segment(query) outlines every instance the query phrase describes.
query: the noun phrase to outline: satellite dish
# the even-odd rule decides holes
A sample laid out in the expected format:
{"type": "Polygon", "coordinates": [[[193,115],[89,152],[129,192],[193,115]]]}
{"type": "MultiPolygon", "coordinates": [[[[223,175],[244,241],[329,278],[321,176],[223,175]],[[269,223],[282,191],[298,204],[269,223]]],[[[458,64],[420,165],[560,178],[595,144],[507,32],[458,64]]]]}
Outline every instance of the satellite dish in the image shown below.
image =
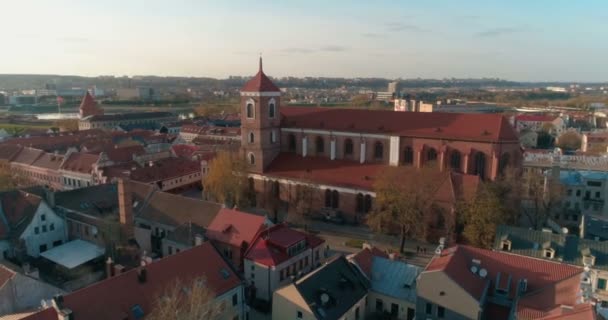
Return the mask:
{"type": "Polygon", "coordinates": [[[320,297],[322,305],[327,305],[325,304],[329,303],[330,298],[328,294],[326,293],[322,293],[320,297]]]}
{"type": "Polygon", "coordinates": [[[476,266],[471,266],[471,269],[470,269],[472,273],[476,274],[478,270],[478,267],[476,266]]]}
{"type": "Polygon", "coordinates": [[[479,273],[480,277],[484,278],[486,277],[488,273],[486,269],[482,268],[483,269],[480,269],[479,273]]]}
{"type": "Polygon", "coordinates": [[[564,227],[563,229],[562,227],[562,233],[564,234],[568,234],[568,228],[564,227]]]}

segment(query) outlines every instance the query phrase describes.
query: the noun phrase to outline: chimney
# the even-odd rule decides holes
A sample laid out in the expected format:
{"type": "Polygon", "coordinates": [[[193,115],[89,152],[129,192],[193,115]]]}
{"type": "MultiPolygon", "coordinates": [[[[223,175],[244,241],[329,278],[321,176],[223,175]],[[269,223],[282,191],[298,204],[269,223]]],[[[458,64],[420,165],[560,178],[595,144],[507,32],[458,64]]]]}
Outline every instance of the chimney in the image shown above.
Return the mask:
{"type": "Polygon", "coordinates": [[[118,192],[119,214],[119,219],[121,226],[121,230],[125,240],[134,238],[134,226],[133,209],[132,192],[130,186],[130,182],[126,179],[122,178],[118,180],[118,192]]]}
{"type": "Polygon", "coordinates": [[[55,206],[55,195],[54,191],[47,186],[42,187],[44,188],[45,199],[50,208],[54,208],[55,206]]]}
{"type": "Polygon", "coordinates": [[[111,257],[108,257],[107,261],[106,259],[106,276],[107,278],[111,278],[113,275],[113,261],[111,257]]]}

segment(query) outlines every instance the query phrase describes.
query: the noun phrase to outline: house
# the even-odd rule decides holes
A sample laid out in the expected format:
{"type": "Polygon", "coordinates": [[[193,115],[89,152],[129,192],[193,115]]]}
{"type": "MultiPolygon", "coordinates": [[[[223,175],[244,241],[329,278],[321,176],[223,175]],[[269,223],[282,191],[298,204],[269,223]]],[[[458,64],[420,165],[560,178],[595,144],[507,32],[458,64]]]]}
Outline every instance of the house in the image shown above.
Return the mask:
{"type": "Polygon", "coordinates": [[[323,263],[327,257],[328,253],[324,240],[316,236],[292,229],[284,224],[277,224],[259,232],[245,253],[244,260],[244,276],[252,298],[270,301],[275,290],[310,272],[323,263]]]}
{"type": "Polygon", "coordinates": [[[340,255],[328,261],[324,265],[292,283],[274,292],[272,310],[272,319],[280,320],[285,319],[301,319],[305,320],[316,319],[363,319],[367,306],[366,299],[369,287],[369,282],[361,272],[344,257],[340,255]]]}
{"type": "Polygon", "coordinates": [[[205,236],[213,242],[221,253],[233,263],[238,269],[242,269],[245,254],[256,238],[259,232],[268,227],[271,223],[266,217],[227,208],[222,208],[208,226],[205,236]]]}
{"type": "Polygon", "coordinates": [[[62,245],[67,239],[67,234],[64,220],[60,216],[56,214],[43,198],[34,194],[21,190],[13,190],[0,193],[0,248],[2,259],[7,258],[12,258],[23,261],[28,259],[28,257],[39,257],[40,254],[50,249],[62,245]]]}
{"type": "Polygon", "coordinates": [[[106,171],[109,180],[120,178],[127,178],[133,181],[154,185],[162,191],[166,191],[179,192],[194,187],[200,186],[202,178],[201,171],[201,165],[199,161],[180,158],[168,158],[155,161],[150,161],[142,166],[135,165],[129,170],[116,170],[106,171]]]}
{"type": "Polygon", "coordinates": [[[409,166],[422,167],[433,163],[439,171],[451,171],[458,175],[475,176],[482,180],[494,180],[509,166],[520,167],[522,155],[517,132],[501,114],[471,114],[404,112],[394,111],[312,107],[281,107],[281,90],[263,73],[261,60],[258,73],[241,88],[241,154],[249,164],[249,176],[253,190],[260,199],[272,192],[279,198],[281,209],[289,210],[298,186],[312,183],[315,187],[316,197],[325,200],[314,203],[314,211],[329,209],[342,214],[348,222],[363,221],[376,196],[373,189],[374,177],[386,166],[409,166]],[[358,206],[357,202],[370,198],[370,206],[358,206]]]}
{"type": "Polygon", "coordinates": [[[608,198],[608,172],[579,170],[562,170],[558,167],[554,167],[548,174],[554,175],[559,178],[559,183],[563,190],[563,194],[560,199],[561,210],[557,210],[552,218],[563,226],[578,228],[581,224],[581,219],[583,215],[602,217],[608,217],[608,207],[605,202],[608,198]]]}
{"type": "Polygon", "coordinates": [[[583,268],[557,262],[522,256],[500,251],[493,251],[460,245],[442,250],[438,248],[437,253],[418,277],[416,285],[416,319],[559,319],[594,319],[593,310],[590,305],[581,299],[581,287],[583,268]]]}
{"type": "Polygon", "coordinates": [[[377,317],[388,316],[392,319],[412,320],[415,316],[416,296],[416,279],[422,269],[399,260],[395,260],[393,255],[390,256],[374,247],[364,245],[364,249],[348,257],[349,261],[359,268],[368,280],[370,284],[369,293],[366,299],[368,302],[367,314],[377,317]]]}
{"type": "Polygon", "coordinates": [[[205,243],[196,247],[164,258],[160,260],[142,264],[139,268],[120,273],[100,282],[71,293],[54,297],[51,302],[52,306],[24,319],[33,320],[49,319],[58,320],[70,319],[74,320],[141,319],[154,311],[157,302],[163,295],[168,294],[178,281],[185,287],[179,293],[188,292],[190,286],[203,285],[211,290],[214,303],[218,304],[223,311],[219,318],[245,320],[246,316],[242,282],[238,276],[210,243],[205,243]]]}
{"type": "Polygon", "coordinates": [[[515,126],[518,132],[526,129],[531,131],[538,132],[544,130],[553,135],[558,136],[565,132],[566,128],[566,124],[563,118],[554,116],[544,115],[538,115],[523,114],[516,116],[514,120],[515,126]]]}
{"type": "Polygon", "coordinates": [[[584,272],[584,278],[581,284],[585,298],[593,298],[597,301],[608,301],[608,242],[589,239],[582,239],[574,235],[562,234],[557,234],[545,231],[531,230],[523,228],[502,225],[497,228],[494,249],[519,255],[560,262],[590,269],[584,272]]]}
{"type": "Polygon", "coordinates": [[[39,306],[42,299],[48,299],[57,294],[63,294],[64,291],[44,282],[37,278],[37,271],[27,273],[23,273],[15,266],[10,267],[0,263],[0,318],[4,315],[11,313],[15,313],[33,309],[39,306]]]}
{"type": "Polygon", "coordinates": [[[98,164],[100,159],[98,154],[79,152],[71,150],[66,153],[65,158],[59,170],[63,180],[63,189],[68,190],[90,186],[98,183],[94,171],[96,164],[98,164]]]}

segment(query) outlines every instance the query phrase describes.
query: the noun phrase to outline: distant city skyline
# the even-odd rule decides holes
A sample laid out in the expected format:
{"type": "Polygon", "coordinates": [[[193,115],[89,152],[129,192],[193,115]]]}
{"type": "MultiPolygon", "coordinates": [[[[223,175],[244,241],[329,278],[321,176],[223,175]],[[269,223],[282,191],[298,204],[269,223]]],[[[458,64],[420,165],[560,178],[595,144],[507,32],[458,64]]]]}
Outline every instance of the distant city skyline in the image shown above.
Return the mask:
{"type": "Polygon", "coordinates": [[[518,81],[608,82],[608,2],[601,0],[566,1],[562,0],[513,1],[451,0],[421,1],[275,1],[263,0],[252,3],[247,1],[143,0],[134,1],[22,0],[2,0],[4,14],[0,26],[3,31],[3,47],[0,51],[0,73],[81,75],[86,76],[117,75],[187,76],[225,78],[231,75],[250,76],[256,72],[258,55],[262,52],[266,74],[277,77],[294,76],[412,78],[497,78],[518,81]]]}

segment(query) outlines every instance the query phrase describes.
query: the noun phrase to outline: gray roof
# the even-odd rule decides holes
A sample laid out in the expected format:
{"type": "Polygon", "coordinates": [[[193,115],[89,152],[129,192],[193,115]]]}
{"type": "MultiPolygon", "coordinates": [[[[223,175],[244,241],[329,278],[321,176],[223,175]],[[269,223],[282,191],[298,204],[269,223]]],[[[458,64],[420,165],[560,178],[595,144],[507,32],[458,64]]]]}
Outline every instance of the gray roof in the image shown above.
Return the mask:
{"type": "Polygon", "coordinates": [[[608,241],[599,241],[587,239],[582,239],[573,235],[559,234],[516,227],[500,225],[497,229],[494,246],[495,249],[501,250],[501,244],[502,240],[507,240],[511,241],[511,252],[517,254],[550,260],[556,260],[579,266],[583,266],[583,253],[587,252],[595,257],[595,263],[593,268],[598,269],[608,270],[608,241]],[[549,247],[555,250],[554,259],[544,258],[544,249],[549,247]]]}
{"type": "Polygon", "coordinates": [[[318,319],[337,319],[341,317],[359,301],[364,298],[369,287],[369,283],[363,274],[353,265],[348,262],[345,257],[340,255],[306,276],[295,283],[295,286],[301,295],[318,319]]]}
{"type": "Polygon", "coordinates": [[[397,261],[374,256],[372,262],[371,289],[376,292],[381,294],[414,303],[416,302],[416,278],[421,271],[419,267],[413,266],[401,261],[397,261]]]}
{"type": "Polygon", "coordinates": [[[72,190],[57,192],[55,194],[55,206],[61,207],[72,211],[86,214],[97,217],[104,217],[108,215],[114,216],[118,216],[118,197],[117,186],[114,184],[101,184],[72,190]]]}

